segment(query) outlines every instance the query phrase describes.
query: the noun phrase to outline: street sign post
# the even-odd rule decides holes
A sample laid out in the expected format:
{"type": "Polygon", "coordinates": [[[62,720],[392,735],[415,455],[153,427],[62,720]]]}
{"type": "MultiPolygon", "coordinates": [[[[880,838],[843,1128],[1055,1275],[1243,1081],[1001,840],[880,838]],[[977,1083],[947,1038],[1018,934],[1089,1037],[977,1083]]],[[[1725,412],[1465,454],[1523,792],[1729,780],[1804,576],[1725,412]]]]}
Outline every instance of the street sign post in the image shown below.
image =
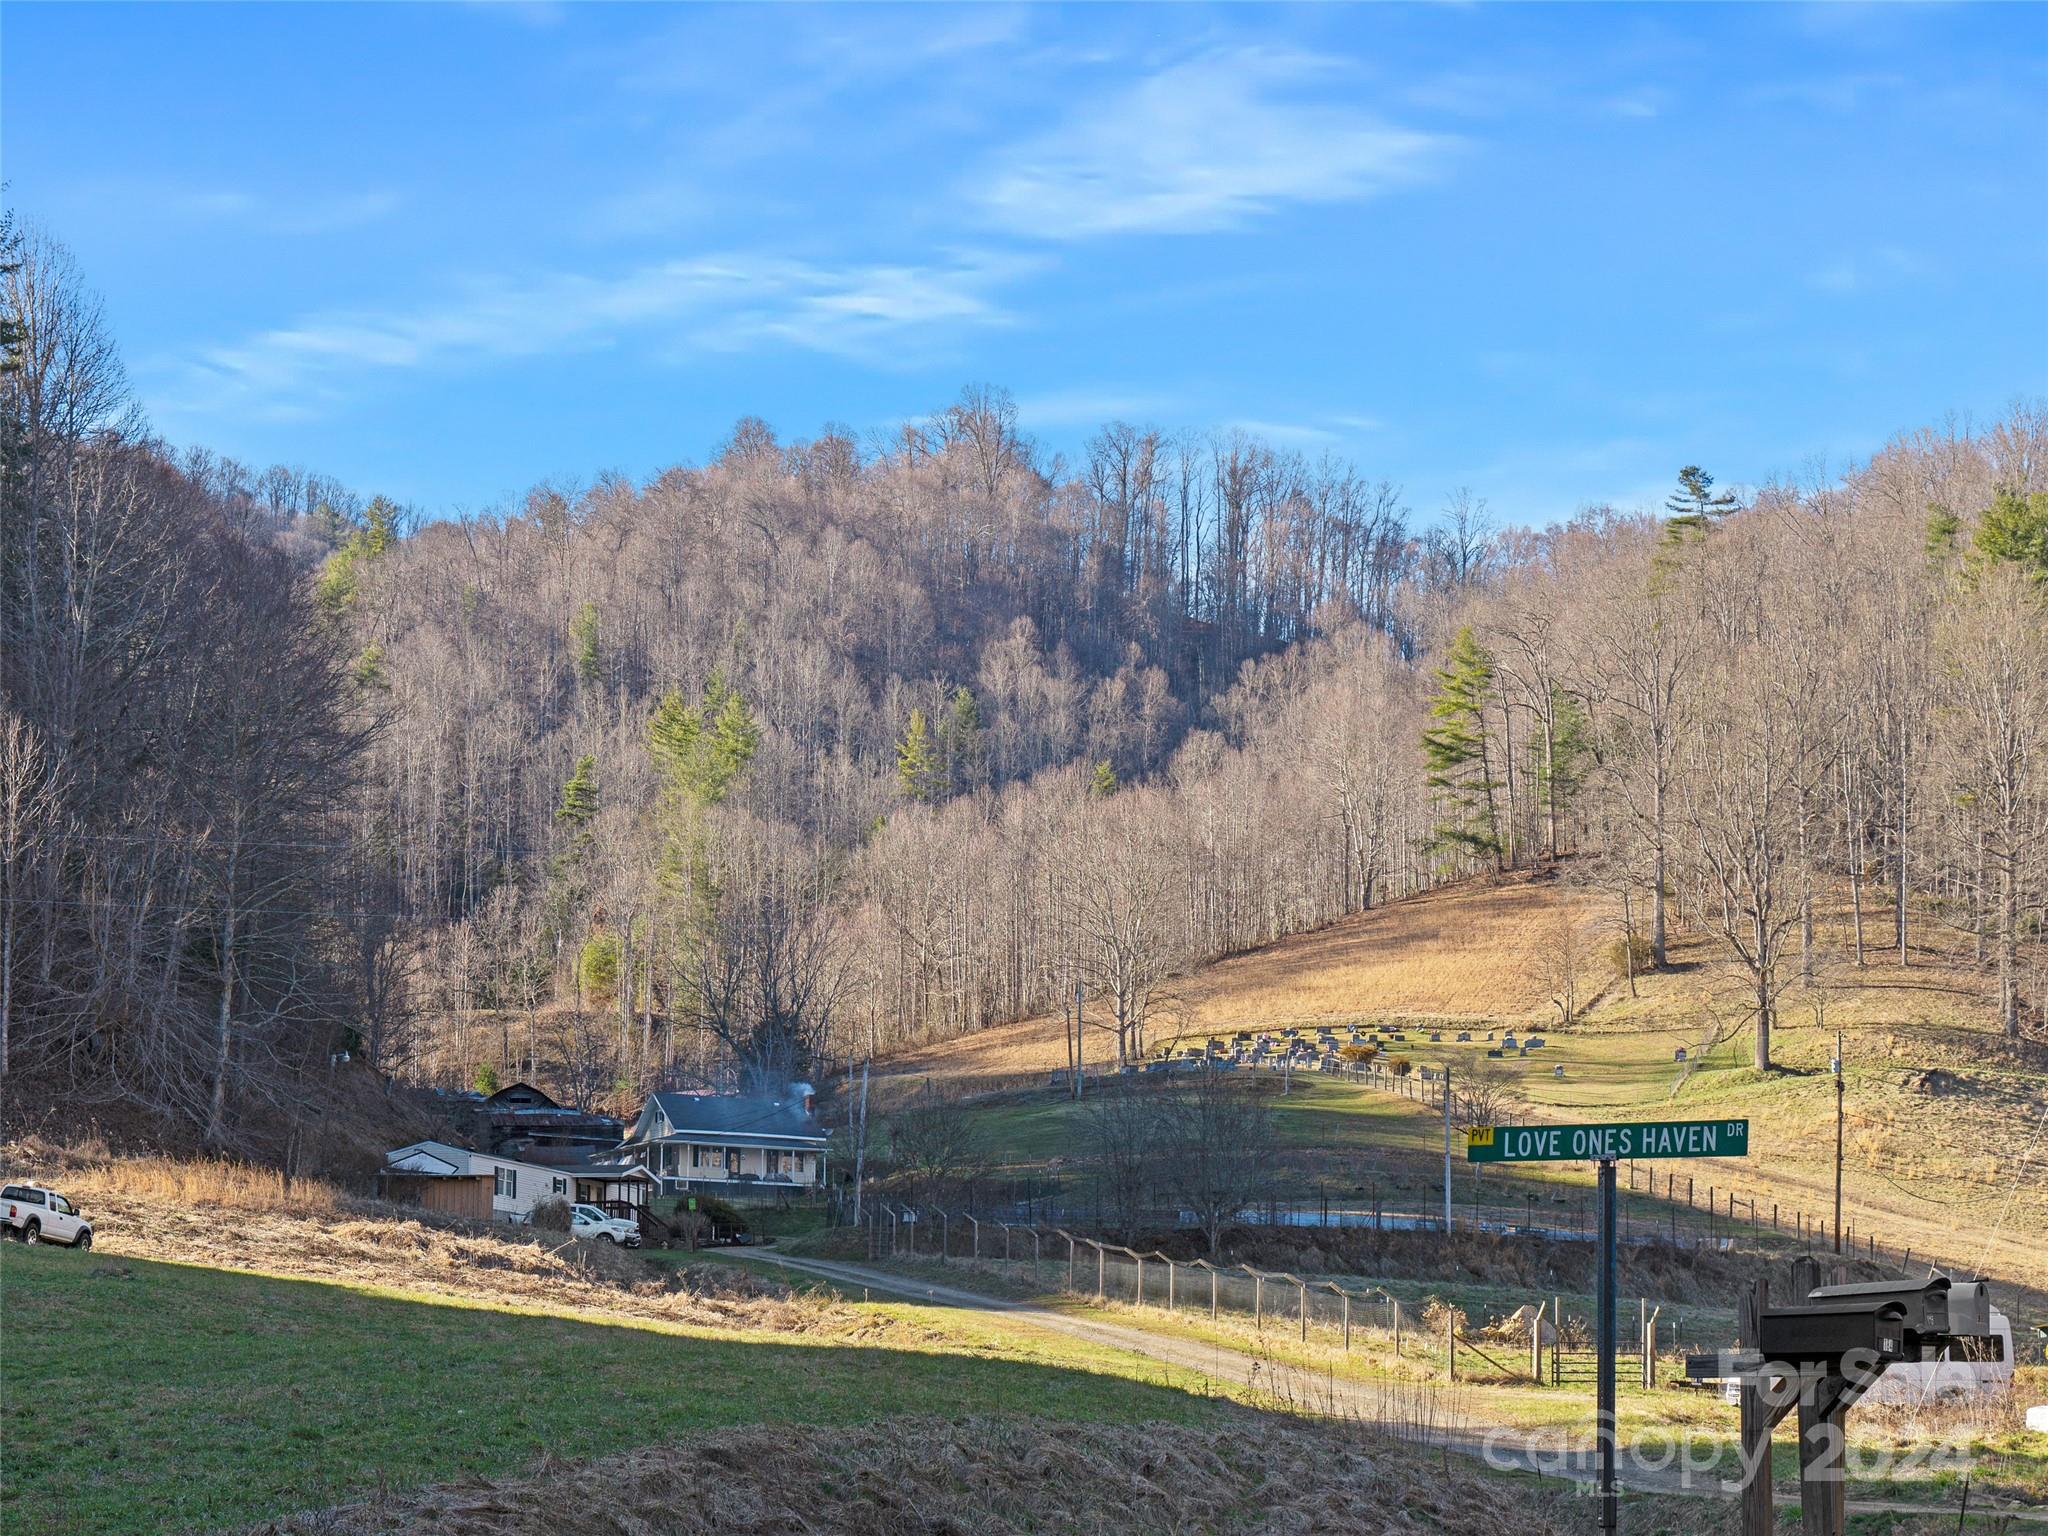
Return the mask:
{"type": "Polygon", "coordinates": [[[1615,1475],[1617,1444],[1615,1370],[1617,1331],[1617,1207],[1616,1165],[1618,1159],[1747,1156],[1748,1120],[1727,1120],[1469,1128],[1466,1156],[1471,1163],[1507,1163],[1594,1160],[1598,1169],[1600,1251],[1597,1286],[1597,1348],[1596,1407],[1601,1531],[1610,1535],[1618,1530],[1618,1498],[1615,1475]]]}
{"type": "Polygon", "coordinates": [[[1746,1156],[1748,1149],[1748,1120],[1747,1119],[1550,1126],[1473,1127],[1467,1131],[1467,1160],[1473,1163],[1746,1156]]]}

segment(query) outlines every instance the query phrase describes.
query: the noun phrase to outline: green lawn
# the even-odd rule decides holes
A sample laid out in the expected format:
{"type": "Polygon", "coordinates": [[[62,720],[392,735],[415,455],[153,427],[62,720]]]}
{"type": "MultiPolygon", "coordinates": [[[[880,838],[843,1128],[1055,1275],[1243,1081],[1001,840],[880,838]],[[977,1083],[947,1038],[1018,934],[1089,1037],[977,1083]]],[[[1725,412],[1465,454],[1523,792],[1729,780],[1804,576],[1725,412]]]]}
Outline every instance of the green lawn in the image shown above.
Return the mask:
{"type": "Polygon", "coordinates": [[[876,1305],[877,1318],[912,1320],[890,1346],[460,1306],[435,1298],[13,1245],[0,1250],[0,1304],[7,1336],[0,1360],[0,1429],[7,1472],[0,1523],[13,1536],[167,1531],[220,1526],[332,1503],[371,1489],[522,1470],[541,1453],[596,1455],[712,1427],[753,1423],[838,1424],[908,1413],[1018,1412],[1065,1420],[1204,1422],[1229,1410],[1199,1381],[1173,1385],[1161,1366],[972,1314],[876,1305]]]}

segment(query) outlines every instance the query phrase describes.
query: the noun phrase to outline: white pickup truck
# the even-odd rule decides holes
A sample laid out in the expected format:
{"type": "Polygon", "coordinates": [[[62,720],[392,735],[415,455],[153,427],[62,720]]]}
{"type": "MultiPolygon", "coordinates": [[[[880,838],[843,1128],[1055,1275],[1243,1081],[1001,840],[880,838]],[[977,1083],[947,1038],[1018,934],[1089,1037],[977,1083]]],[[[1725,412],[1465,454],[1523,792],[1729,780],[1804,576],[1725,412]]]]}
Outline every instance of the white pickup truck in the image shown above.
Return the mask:
{"type": "Polygon", "coordinates": [[[595,1239],[630,1247],[638,1247],[641,1240],[638,1225],[630,1220],[608,1216],[602,1209],[578,1202],[571,1207],[571,1232],[574,1237],[587,1240],[595,1239]]]}
{"type": "MultiPolygon", "coordinates": [[[[609,1216],[598,1207],[578,1202],[570,1205],[570,1236],[583,1240],[600,1240],[627,1247],[638,1247],[642,1241],[638,1225],[634,1221],[609,1216]]],[[[524,1219],[531,1224],[535,1216],[530,1211],[524,1219]]]]}
{"type": "Polygon", "coordinates": [[[47,1187],[25,1183],[0,1186],[0,1234],[23,1241],[64,1243],[75,1248],[90,1249],[93,1239],[92,1226],[66,1197],[47,1187]]]}

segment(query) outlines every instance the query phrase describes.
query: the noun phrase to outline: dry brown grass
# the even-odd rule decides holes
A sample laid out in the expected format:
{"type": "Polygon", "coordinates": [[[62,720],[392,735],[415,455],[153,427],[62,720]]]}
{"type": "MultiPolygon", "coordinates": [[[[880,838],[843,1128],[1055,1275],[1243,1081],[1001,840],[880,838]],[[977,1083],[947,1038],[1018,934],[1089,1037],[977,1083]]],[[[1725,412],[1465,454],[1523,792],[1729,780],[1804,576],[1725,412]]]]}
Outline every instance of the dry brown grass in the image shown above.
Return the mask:
{"type": "Polygon", "coordinates": [[[96,1250],[105,1254],[448,1297],[467,1303],[612,1315],[691,1326],[847,1337],[928,1338],[930,1332],[900,1319],[840,1305],[729,1265],[659,1265],[626,1250],[508,1224],[458,1223],[351,1196],[316,1181],[296,1180],[286,1193],[275,1176],[229,1164],[150,1157],[121,1160],[97,1148],[68,1151],[40,1142],[17,1142],[0,1149],[0,1164],[10,1177],[34,1178],[72,1194],[94,1223],[96,1250]]]}
{"type": "Polygon", "coordinates": [[[287,1188],[277,1170],[212,1160],[185,1160],[156,1156],[132,1158],[108,1158],[83,1163],[66,1172],[67,1189],[81,1199],[115,1193],[128,1199],[247,1212],[293,1212],[305,1215],[328,1215],[342,1209],[347,1198],[333,1186],[322,1181],[298,1177],[287,1188]]]}
{"type": "MultiPolygon", "coordinates": [[[[1195,1532],[1441,1533],[1445,1536],[1490,1536],[1507,1529],[1543,1536],[1584,1529],[1585,1504],[1560,1487],[1482,1476],[1472,1463],[1359,1432],[1249,1417],[1221,1430],[1154,1424],[1076,1429],[1024,1418],[902,1419],[854,1429],[743,1428],[586,1462],[545,1461],[526,1476],[465,1482],[265,1523],[252,1536],[604,1536],[627,1530],[650,1536],[824,1536],[1006,1536],[1011,1533],[1116,1531],[1131,1536],[1175,1536],[1195,1532]]],[[[1685,1529],[1703,1534],[1733,1528],[1712,1501],[1686,1501],[1685,1529]]]]}
{"type": "MultiPolygon", "coordinates": [[[[1367,1015],[1520,1021],[1548,1009],[1541,962],[1564,921],[1585,933],[1593,920],[1591,898],[1560,883],[1516,877],[1496,882],[1473,882],[1417,896],[1203,968],[1175,985],[1153,1034],[1191,1034],[1367,1015]]],[[[1065,1041],[1058,1018],[1035,1018],[889,1058],[890,1074],[945,1077],[990,1076],[1063,1070],[1067,1064],[1065,1041]]],[[[1091,1067],[1113,1055],[1113,1040],[1103,1031],[1089,1030],[1085,1048],[1091,1067]]],[[[1581,980],[1583,1003],[1606,979],[1602,963],[1588,958],[1589,976],[1581,980]]]]}

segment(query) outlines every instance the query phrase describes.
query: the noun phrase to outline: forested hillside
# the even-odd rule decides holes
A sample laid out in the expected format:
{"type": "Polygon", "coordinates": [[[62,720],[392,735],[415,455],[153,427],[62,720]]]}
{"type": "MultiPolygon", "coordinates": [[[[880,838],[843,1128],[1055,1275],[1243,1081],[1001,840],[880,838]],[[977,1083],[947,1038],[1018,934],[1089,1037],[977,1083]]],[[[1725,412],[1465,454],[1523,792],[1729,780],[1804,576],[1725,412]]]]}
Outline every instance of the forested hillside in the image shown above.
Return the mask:
{"type": "Polygon", "coordinates": [[[1930,924],[1974,947],[2008,1029],[2037,1018],[2048,960],[2048,411],[2023,405],[1988,427],[1913,431],[1849,473],[1730,496],[1688,467],[1663,508],[1591,508],[1562,527],[1494,527],[1472,499],[1417,517],[1395,487],[1245,437],[1107,425],[1071,464],[1025,440],[1006,395],[982,386],[881,441],[835,430],[787,443],[749,417],[702,467],[532,491],[518,506],[464,519],[424,516],[294,469],[253,470],[154,442],[127,407],[111,342],[59,247],[10,238],[0,801],[6,868],[1,1048],[11,1099],[113,1111],[253,1151],[289,1144],[322,1101],[383,1075],[451,1085],[513,1073],[622,1103],[655,1082],[778,1082],[823,1062],[1057,1007],[1074,994],[1136,1051],[1172,977],[1190,966],[1458,876],[1554,861],[1599,890],[1634,963],[1657,966],[1675,924],[1717,937],[1764,1062],[1775,999],[1812,958],[1814,893],[1847,887],[1862,948],[1910,952],[1930,924]]]}

